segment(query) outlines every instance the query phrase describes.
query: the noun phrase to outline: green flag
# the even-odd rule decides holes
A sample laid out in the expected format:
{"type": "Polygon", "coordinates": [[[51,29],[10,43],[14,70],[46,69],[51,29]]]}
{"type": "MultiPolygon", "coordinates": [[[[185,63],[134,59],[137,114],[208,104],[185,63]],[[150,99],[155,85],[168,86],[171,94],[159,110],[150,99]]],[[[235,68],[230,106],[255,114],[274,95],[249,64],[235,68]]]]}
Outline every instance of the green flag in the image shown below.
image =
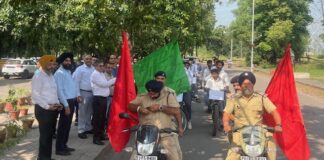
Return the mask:
{"type": "Polygon", "coordinates": [[[134,73],[136,84],[138,88],[138,93],[142,93],[146,92],[145,83],[150,80],[154,79],[154,74],[158,71],[164,71],[166,74],[166,85],[176,91],[177,94],[189,91],[191,88],[186,73],[185,73],[183,61],[180,54],[179,46],[177,42],[172,42],[160,48],[144,58],[133,66],[134,73]]]}

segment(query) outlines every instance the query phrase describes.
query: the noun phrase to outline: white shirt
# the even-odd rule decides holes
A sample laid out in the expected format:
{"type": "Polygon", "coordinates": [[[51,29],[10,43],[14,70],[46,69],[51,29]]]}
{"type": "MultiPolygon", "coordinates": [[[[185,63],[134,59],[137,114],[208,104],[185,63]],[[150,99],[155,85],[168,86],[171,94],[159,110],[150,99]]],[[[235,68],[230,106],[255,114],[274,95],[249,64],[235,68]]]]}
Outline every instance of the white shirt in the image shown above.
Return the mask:
{"type": "Polygon", "coordinates": [[[224,85],[223,81],[219,78],[215,80],[214,78],[210,77],[207,81],[205,87],[206,88],[211,90],[215,90],[219,91],[224,90],[226,86],[224,85]]]}
{"type": "Polygon", "coordinates": [[[190,86],[191,85],[193,80],[193,74],[189,68],[188,70],[185,66],[185,71],[187,75],[190,86]]]}
{"type": "Polygon", "coordinates": [[[102,72],[98,72],[96,69],[91,75],[90,77],[91,85],[94,97],[95,96],[97,96],[108,97],[110,93],[109,87],[115,83],[116,79],[117,78],[113,78],[109,80],[108,81],[105,75],[106,74],[102,72]]]}
{"type": "Polygon", "coordinates": [[[210,69],[208,67],[204,69],[203,74],[203,80],[206,81],[209,79],[210,75],[210,69]]]}
{"type": "Polygon", "coordinates": [[[72,76],[76,84],[77,92],[77,96],[80,96],[80,90],[90,91],[92,90],[91,86],[90,77],[91,75],[94,71],[95,70],[93,66],[89,67],[85,64],[79,66],[73,74],[73,76],[72,76]]]}
{"type": "MultiPolygon", "coordinates": [[[[224,85],[229,86],[230,85],[230,81],[228,75],[223,68],[222,68],[219,74],[219,76],[222,80],[224,84],[224,85]]],[[[214,65],[212,68],[211,66],[211,71],[213,69],[217,69],[216,65],[215,67],[214,65]]],[[[206,79],[208,79],[212,76],[210,74],[206,79]]]]}
{"type": "Polygon", "coordinates": [[[224,85],[228,87],[230,85],[230,81],[228,75],[225,71],[226,70],[222,69],[219,75],[219,76],[223,81],[223,83],[226,84],[224,85]]]}
{"type": "Polygon", "coordinates": [[[49,75],[42,70],[37,74],[32,77],[32,100],[34,104],[38,104],[41,107],[47,110],[49,109],[49,105],[52,104],[59,104],[59,101],[57,92],[57,88],[55,80],[53,74],[49,75]]]}

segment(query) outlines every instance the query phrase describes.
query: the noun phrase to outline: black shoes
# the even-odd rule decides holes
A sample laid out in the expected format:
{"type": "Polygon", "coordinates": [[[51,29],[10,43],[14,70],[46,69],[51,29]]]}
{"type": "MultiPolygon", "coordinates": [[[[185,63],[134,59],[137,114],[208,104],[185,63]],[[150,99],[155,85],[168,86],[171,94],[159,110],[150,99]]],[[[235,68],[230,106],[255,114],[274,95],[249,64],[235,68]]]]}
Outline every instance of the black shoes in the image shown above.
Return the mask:
{"type": "Polygon", "coordinates": [[[67,156],[72,154],[70,152],[66,150],[61,150],[63,151],[56,151],[56,155],[67,156]]]}
{"type": "Polygon", "coordinates": [[[72,152],[76,150],[73,148],[67,147],[63,149],[67,151],[69,152],[72,152]]]}
{"type": "Polygon", "coordinates": [[[90,130],[88,131],[83,132],[86,134],[93,134],[93,130],[90,130]]]}
{"type": "Polygon", "coordinates": [[[78,133],[78,137],[81,139],[87,139],[87,135],[84,133],[78,133]]]}
{"type": "Polygon", "coordinates": [[[97,139],[95,140],[93,140],[93,144],[99,145],[103,145],[105,144],[101,141],[97,139]]]}
{"type": "Polygon", "coordinates": [[[101,136],[100,139],[100,140],[104,141],[109,139],[108,138],[107,135],[103,135],[105,136],[101,136]]]}

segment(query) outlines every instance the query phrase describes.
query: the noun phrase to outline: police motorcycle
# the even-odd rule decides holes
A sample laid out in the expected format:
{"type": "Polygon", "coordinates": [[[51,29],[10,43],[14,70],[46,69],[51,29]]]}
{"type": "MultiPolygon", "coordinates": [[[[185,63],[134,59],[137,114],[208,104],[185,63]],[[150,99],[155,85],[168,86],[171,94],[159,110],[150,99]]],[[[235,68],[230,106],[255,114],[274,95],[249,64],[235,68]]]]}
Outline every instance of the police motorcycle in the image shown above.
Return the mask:
{"type": "MultiPolygon", "coordinates": [[[[170,134],[173,133],[178,133],[178,131],[170,128],[160,129],[157,127],[153,125],[136,125],[136,126],[124,130],[123,132],[129,132],[127,131],[135,132],[135,145],[136,153],[135,160],[167,160],[166,155],[169,152],[165,149],[164,149],[160,143],[161,134],[164,133],[170,134]]],[[[119,114],[119,118],[124,119],[128,119],[137,121],[136,119],[130,116],[126,113],[124,112],[119,114]]]]}
{"type": "Polygon", "coordinates": [[[269,150],[267,145],[270,138],[266,136],[267,131],[268,132],[274,132],[274,128],[262,126],[260,125],[247,125],[249,126],[245,126],[238,128],[234,129],[234,130],[229,132],[228,134],[231,150],[239,154],[240,154],[240,160],[267,160],[267,158],[269,150]],[[233,144],[233,134],[236,133],[240,134],[241,139],[239,143],[239,145],[233,144]]]}

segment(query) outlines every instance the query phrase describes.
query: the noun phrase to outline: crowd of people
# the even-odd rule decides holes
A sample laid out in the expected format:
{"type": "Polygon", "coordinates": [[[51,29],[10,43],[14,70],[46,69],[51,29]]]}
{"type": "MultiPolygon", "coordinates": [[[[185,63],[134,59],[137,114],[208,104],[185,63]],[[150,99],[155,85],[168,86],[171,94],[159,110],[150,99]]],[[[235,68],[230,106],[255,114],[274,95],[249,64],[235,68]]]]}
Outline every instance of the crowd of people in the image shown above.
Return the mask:
{"type": "Polygon", "coordinates": [[[89,134],[93,134],[93,144],[98,145],[104,145],[104,140],[107,140],[106,131],[109,112],[109,108],[113,94],[114,86],[118,69],[118,60],[116,55],[110,55],[108,61],[104,62],[90,55],[83,55],[83,63],[78,66],[75,65],[74,56],[72,53],[66,52],[57,57],[50,55],[44,55],[39,60],[40,69],[34,74],[32,81],[32,98],[35,105],[35,116],[39,123],[39,130],[40,134],[39,143],[39,150],[38,159],[43,160],[47,160],[51,159],[52,149],[52,140],[56,138],[55,150],[55,154],[65,156],[71,155],[75,149],[68,146],[71,124],[75,114],[75,124],[78,128],[78,137],[81,139],[87,139],[89,134]]]}
{"type": "MultiPolygon", "coordinates": [[[[56,137],[55,154],[65,156],[71,155],[76,149],[69,147],[69,137],[72,120],[75,113],[75,124],[78,128],[78,138],[83,139],[88,138],[89,134],[93,134],[93,144],[98,145],[104,145],[104,140],[107,140],[106,129],[108,124],[110,104],[113,96],[119,61],[117,55],[110,55],[108,61],[104,62],[100,59],[87,55],[83,55],[83,64],[76,66],[74,60],[73,54],[68,52],[62,54],[57,58],[51,55],[45,55],[41,57],[39,61],[40,69],[35,74],[32,80],[32,98],[35,105],[35,116],[39,123],[39,149],[38,160],[50,160],[52,152],[52,140],[56,137]]],[[[210,90],[222,91],[224,95],[221,106],[224,111],[223,122],[223,127],[225,132],[231,131],[232,127],[229,122],[234,120],[234,126],[241,126],[248,123],[261,123],[262,117],[261,118],[262,110],[272,114],[277,124],[276,131],[282,131],[280,117],[275,107],[267,97],[258,93],[254,92],[253,87],[256,82],[255,76],[250,72],[244,72],[239,75],[235,76],[230,80],[228,75],[224,69],[224,62],[215,58],[212,60],[208,60],[206,66],[191,59],[184,61],[184,69],[192,90],[182,94],[186,115],[188,129],[192,129],[192,113],[191,109],[192,101],[200,102],[200,97],[198,93],[199,88],[204,89],[204,94],[203,98],[206,105],[206,112],[211,113],[211,107],[209,99],[210,90]],[[239,108],[251,105],[255,107],[252,111],[249,107],[248,118],[239,108]],[[233,83],[234,92],[230,94],[229,87],[233,83]]],[[[165,71],[159,71],[153,75],[154,79],[147,82],[145,86],[147,93],[137,95],[136,99],[130,102],[128,109],[133,112],[138,112],[140,123],[152,123],[160,128],[172,128],[178,130],[178,135],[182,136],[184,131],[182,127],[180,108],[175,91],[164,84],[167,77],[165,71]],[[173,119],[177,119],[175,125],[173,119]]],[[[162,138],[161,142],[164,148],[168,149],[167,158],[170,160],[182,160],[182,155],[181,148],[178,140],[178,136],[170,135],[162,138]]],[[[228,157],[237,157],[238,155],[229,150],[228,157]]],[[[239,137],[233,141],[238,143],[239,137]]]]}

